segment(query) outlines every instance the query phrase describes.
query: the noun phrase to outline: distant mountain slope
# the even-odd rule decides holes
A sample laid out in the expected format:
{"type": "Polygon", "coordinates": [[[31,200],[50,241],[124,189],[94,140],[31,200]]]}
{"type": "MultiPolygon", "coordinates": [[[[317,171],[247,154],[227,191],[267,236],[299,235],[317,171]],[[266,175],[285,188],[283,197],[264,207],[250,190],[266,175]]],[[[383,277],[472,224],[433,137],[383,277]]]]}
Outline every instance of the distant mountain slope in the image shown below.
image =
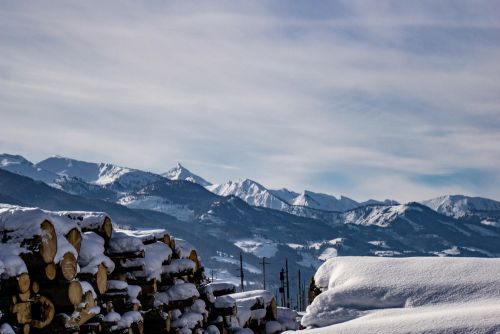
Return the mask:
{"type": "Polygon", "coordinates": [[[212,184],[201,177],[193,173],[179,163],[175,167],[171,169],[167,172],[161,175],[171,180],[183,180],[191,182],[196,183],[204,187],[212,185],[212,184]]]}
{"type": "Polygon", "coordinates": [[[37,180],[44,182],[48,184],[55,185],[55,181],[59,176],[55,173],[34,165],[34,164],[23,157],[19,155],[4,154],[0,154],[0,168],[17,174],[26,176],[31,178],[37,180]]]}
{"type": "Polygon", "coordinates": [[[0,169],[0,194],[8,204],[20,204],[38,207],[49,210],[76,210],[103,211],[108,213],[118,222],[125,225],[135,225],[140,223],[146,219],[133,211],[123,206],[110,202],[73,195],[49,186],[42,182],[33,180],[29,178],[0,169]]]}
{"type": "Polygon", "coordinates": [[[482,197],[470,197],[462,195],[447,195],[420,202],[423,204],[442,214],[452,217],[465,219],[475,217],[486,220],[492,220],[500,223],[500,202],[482,197]]]}
{"type": "Polygon", "coordinates": [[[91,163],[63,157],[55,156],[42,161],[36,164],[36,166],[57,174],[77,178],[91,184],[105,186],[116,191],[129,191],[162,179],[163,177],[159,175],[135,169],[128,168],[106,163],[91,163]]]}

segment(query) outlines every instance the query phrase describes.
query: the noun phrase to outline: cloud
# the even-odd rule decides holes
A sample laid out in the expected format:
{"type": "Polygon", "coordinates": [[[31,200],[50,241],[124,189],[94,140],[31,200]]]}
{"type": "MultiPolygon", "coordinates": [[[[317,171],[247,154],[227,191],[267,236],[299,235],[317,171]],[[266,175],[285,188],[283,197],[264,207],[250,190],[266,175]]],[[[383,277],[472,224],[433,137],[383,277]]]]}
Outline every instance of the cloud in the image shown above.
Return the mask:
{"type": "Polygon", "coordinates": [[[196,4],[185,2],[47,2],[7,3],[0,5],[0,112],[3,125],[0,150],[19,152],[36,161],[54,153],[89,160],[103,160],[159,172],[180,161],[212,181],[222,182],[229,178],[251,177],[271,187],[305,188],[349,195],[356,198],[385,197],[408,200],[434,194],[459,191],[499,198],[500,134],[500,81],[500,33],[495,2],[427,2],[359,1],[319,2],[316,7],[307,2],[216,2],[196,4]],[[461,182],[455,177],[445,184],[427,176],[451,174],[472,182],[461,182]],[[478,175],[487,181],[476,187],[473,181],[478,175]],[[474,176],[460,171],[474,170],[474,176]]]}

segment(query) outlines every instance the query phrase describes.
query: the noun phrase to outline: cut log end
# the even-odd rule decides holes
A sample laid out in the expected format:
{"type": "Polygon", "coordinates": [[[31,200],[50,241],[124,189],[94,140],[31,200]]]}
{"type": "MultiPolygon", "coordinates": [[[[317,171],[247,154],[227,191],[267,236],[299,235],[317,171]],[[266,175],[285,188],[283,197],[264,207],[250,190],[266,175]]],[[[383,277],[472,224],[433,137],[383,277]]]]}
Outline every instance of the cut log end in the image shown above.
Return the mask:
{"type": "Polygon", "coordinates": [[[77,262],[76,258],[72,253],[68,252],[64,254],[60,264],[61,272],[64,278],[69,281],[74,279],[76,277],[77,271],[77,262]]]}
{"type": "Polygon", "coordinates": [[[111,238],[113,229],[111,220],[110,218],[106,216],[102,225],[100,231],[103,235],[103,236],[109,240],[111,238]]]}
{"type": "Polygon", "coordinates": [[[97,289],[100,294],[104,294],[106,292],[107,288],[107,268],[101,263],[98,267],[96,277],[96,281],[95,283],[97,287],[97,289]]]}
{"type": "Polygon", "coordinates": [[[73,228],[66,234],[66,238],[71,245],[75,248],[78,253],[80,252],[81,247],[82,237],[81,233],[78,228],[73,228]]]}
{"type": "Polygon", "coordinates": [[[41,237],[40,253],[42,257],[44,262],[47,263],[53,262],[55,256],[57,252],[57,235],[54,227],[52,223],[48,220],[44,220],[40,225],[42,230],[41,237]]]}
{"type": "Polygon", "coordinates": [[[33,281],[31,286],[32,292],[36,294],[39,293],[40,289],[40,286],[38,282],[37,281],[33,281]]]}
{"type": "Polygon", "coordinates": [[[18,280],[19,292],[24,293],[28,292],[30,288],[30,277],[28,273],[22,273],[22,274],[18,276],[18,280]]]}
{"type": "Polygon", "coordinates": [[[31,326],[38,329],[42,329],[48,326],[52,321],[55,315],[55,308],[53,303],[47,298],[43,296],[38,296],[35,300],[32,306],[32,315],[31,326]]]}
{"type": "Polygon", "coordinates": [[[83,296],[83,290],[81,284],[77,281],[73,281],[69,283],[68,292],[67,290],[69,300],[73,305],[77,305],[81,303],[83,296]]]}
{"type": "Polygon", "coordinates": [[[57,272],[56,267],[54,263],[50,263],[45,266],[45,276],[50,280],[54,280],[57,272]]]}

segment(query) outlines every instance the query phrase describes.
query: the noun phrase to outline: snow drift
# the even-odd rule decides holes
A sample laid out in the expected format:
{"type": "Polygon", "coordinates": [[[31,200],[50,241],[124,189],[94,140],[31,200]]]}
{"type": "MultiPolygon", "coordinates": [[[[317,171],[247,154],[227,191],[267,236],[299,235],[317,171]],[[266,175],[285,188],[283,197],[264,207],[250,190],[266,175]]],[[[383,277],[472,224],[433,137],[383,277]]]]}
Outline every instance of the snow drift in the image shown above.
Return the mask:
{"type": "Polygon", "coordinates": [[[400,258],[352,257],[339,257],[328,260],[318,270],[314,278],[316,286],[322,291],[308,308],[301,325],[310,328],[329,326],[321,329],[313,329],[303,333],[359,333],[363,332],[378,333],[424,333],[449,331],[455,333],[494,332],[500,329],[500,259],[466,258],[434,258],[428,257],[400,258]]]}

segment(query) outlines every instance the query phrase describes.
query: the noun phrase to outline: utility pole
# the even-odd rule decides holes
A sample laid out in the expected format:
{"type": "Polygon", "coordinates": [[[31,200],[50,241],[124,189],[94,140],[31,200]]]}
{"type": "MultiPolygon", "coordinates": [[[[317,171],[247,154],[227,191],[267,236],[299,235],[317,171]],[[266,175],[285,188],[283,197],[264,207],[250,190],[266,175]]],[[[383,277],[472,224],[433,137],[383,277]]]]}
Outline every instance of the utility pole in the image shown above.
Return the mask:
{"type": "Polygon", "coordinates": [[[243,293],[244,289],[244,276],[243,267],[242,252],[240,252],[240,272],[241,286],[241,290],[243,293]]]}
{"type": "Polygon", "coordinates": [[[287,308],[290,308],[290,299],[289,282],[289,278],[288,261],[286,257],[286,259],[286,294],[286,302],[287,308]]]}
{"type": "Polygon", "coordinates": [[[302,307],[301,288],[301,272],[299,268],[298,273],[298,295],[297,293],[298,299],[297,298],[298,309],[300,311],[302,311],[302,307]]]}
{"type": "Polygon", "coordinates": [[[281,284],[279,290],[281,297],[281,306],[285,307],[285,272],[283,268],[282,268],[280,272],[280,282],[281,284]]]}
{"type": "Polygon", "coordinates": [[[263,272],[263,289],[266,290],[266,265],[271,263],[267,262],[266,261],[266,257],[263,257],[262,260],[263,261],[259,263],[262,264],[263,272]]]}

